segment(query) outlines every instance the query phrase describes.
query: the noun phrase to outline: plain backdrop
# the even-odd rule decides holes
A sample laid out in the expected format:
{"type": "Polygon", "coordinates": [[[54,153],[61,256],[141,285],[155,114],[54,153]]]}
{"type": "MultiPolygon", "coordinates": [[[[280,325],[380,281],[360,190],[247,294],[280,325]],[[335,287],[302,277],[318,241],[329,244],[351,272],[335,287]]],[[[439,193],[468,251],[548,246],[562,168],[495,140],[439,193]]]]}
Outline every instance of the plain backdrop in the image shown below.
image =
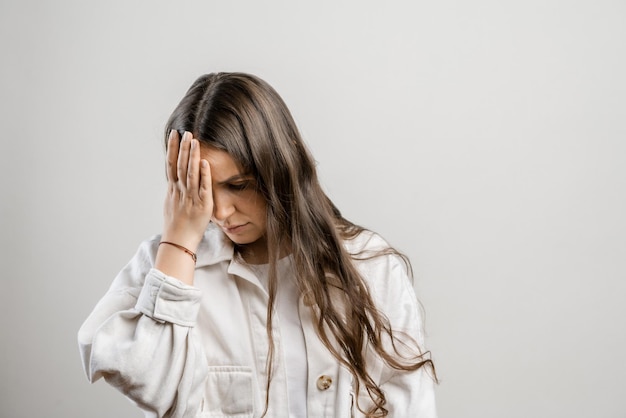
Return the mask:
{"type": "Polygon", "coordinates": [[[481,418],[626,418],[626,2],[619,0],[284,1],[12,1],[0,1],[1,175],[0,416],[4,418],[63,417],[141,417],[140,412],[105,382],[89,385],[82,370],[75,336],[80,325],[142,240],[160,231],[165,180],[162,142],[164,122],[195,77],[212,71],[246,71],[266,79],[284,97],[318,163],[323,186],[347,217],[383,235],[413,260],[416,285],[426,313],[427,343],[442,379],[436,394],[440,417],[481,418]]]}

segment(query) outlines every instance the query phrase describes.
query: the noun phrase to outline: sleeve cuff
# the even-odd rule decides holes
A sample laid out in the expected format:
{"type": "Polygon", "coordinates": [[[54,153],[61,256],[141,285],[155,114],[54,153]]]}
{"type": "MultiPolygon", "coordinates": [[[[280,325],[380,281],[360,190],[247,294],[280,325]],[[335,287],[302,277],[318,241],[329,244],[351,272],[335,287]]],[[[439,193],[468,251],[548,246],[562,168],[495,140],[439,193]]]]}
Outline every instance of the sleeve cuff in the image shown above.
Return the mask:
{"type": "Polygon", "coordinates": [[[139,312],[160,322],[168,322],[182,326],[191,327],[195,325],[200,306],[201,292],[199,289],[185,284],[174,278],[167,276],[158,270],[152,268],[147,275],[142,289],[135,307],[139,312]]]}

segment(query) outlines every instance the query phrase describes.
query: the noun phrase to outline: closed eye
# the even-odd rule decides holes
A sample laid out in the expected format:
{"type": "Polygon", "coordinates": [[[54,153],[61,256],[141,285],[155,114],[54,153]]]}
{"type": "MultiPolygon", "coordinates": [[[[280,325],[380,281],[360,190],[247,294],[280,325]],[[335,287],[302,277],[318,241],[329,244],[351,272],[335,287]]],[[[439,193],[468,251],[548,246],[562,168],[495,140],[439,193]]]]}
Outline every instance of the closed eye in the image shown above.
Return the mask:
{"type": "Polygon", "coordinates": [[[250,186],[250,182],[248,181],[244,181],[246,182],[236,183],[228,183],[227,186],[229,190],[234,191],[242,191],[246,189],[250,186]]]}

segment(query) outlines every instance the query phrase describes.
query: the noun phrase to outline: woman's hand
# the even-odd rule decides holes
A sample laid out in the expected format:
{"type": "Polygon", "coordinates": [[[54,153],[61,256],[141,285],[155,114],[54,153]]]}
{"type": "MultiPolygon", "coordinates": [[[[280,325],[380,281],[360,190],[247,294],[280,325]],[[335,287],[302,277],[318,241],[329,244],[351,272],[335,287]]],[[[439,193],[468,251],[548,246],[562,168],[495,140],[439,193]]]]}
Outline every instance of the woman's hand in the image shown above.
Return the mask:
{"type": "MultiPolygon", "coordinates": [[[[166,158],[168,187],[164,207],[164,228],[161,241],[168,241],[184,247],[195,253],[199,243],[210,221],[213,211],[213,204],[210,167],[208,161],[201,159],[199,143],[197,139],[193,139],[191,133],[186,132],[180,141],[178,131],[172,130],[168,139],[167,154],[166,158]]],[[[178,278],[191,284],[193,277],[193,260],[190,255],[172,245],[160,245],[157,255],[155,267],[164,273],[178,278]]]]}

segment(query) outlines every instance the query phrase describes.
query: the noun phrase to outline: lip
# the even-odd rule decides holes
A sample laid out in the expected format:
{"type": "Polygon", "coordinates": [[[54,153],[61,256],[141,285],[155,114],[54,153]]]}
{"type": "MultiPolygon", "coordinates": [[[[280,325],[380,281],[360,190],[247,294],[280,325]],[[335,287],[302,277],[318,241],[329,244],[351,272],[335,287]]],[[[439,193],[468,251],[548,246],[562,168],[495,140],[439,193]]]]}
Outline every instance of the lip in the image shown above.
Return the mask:
{"type": "Polygon", "coordinates": [[[249,223],[244,223],[246,224],[235,225],[237,226],[228,227],[224,226],[223,229],[227,234],[234,234],[241,233],[243,230],[248,224],[249,223]]]}

